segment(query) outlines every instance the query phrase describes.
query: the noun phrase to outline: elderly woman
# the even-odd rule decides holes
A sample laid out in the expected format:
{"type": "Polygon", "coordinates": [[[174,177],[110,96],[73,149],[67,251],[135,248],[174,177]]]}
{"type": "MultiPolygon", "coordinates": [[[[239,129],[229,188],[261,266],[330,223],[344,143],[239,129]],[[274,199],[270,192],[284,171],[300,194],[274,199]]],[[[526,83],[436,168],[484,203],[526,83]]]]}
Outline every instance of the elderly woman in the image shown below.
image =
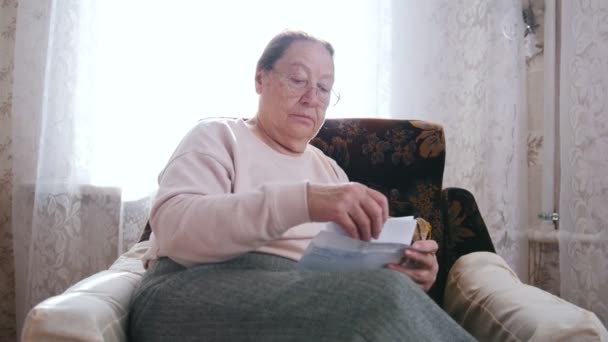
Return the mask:
{"type": "Polygon", "coordinates": [[[470,336],[445,314],[425,293],[435,281],[438,267],[435,255],[437,244],[433,241],[418,241],[414,245],[418,251],[406,250],[404,257],[419,264],[415,269],[394,265],[375,271],[330,273],[297,271],[296,264],[310,241],[329,221],[339,223],[353,238],[366,240],[377,237],[388,217],[387,199],[380,193],[363,185],[349,182],[345,173],[337,164],[309,143],[324,122],[326,110],[331,100],[334,77],[333,49],[330,44],[300,32],[284,32],[271,40],[258,62],[255,77],[255,88],[260,97],[258,111],[253,119],[218,119],[202,121],[187,134],[160,175],[158,193],[151,214],[151,246],[144,259],[148,270],[133,298],[130,316],[130,334],[133,341],[175,340],[236,341],[246,340],[317,341],[452,341],[469,340],[470,336]]]}

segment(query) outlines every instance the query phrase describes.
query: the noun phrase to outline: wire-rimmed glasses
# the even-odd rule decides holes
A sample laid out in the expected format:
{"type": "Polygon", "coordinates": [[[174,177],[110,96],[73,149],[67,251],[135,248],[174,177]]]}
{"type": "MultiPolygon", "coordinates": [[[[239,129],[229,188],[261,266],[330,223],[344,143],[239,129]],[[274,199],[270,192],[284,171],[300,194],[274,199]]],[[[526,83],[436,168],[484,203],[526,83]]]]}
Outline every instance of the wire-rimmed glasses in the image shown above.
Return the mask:
{"type": "Polygon", "coordinates": [[[325,87],[322,85],[313,86],[307,78],[299,78],[294,76],[290,76],[282,73],[275,70],[271,70],[279,76],[284,80],[286,84],[288,89],[292,96],[301,96],[305,94],[309,89],[314,88],[319,101],[326,105],[335,106],[339,102],[341,97],[339,93],[330,87],[325,87]]]}

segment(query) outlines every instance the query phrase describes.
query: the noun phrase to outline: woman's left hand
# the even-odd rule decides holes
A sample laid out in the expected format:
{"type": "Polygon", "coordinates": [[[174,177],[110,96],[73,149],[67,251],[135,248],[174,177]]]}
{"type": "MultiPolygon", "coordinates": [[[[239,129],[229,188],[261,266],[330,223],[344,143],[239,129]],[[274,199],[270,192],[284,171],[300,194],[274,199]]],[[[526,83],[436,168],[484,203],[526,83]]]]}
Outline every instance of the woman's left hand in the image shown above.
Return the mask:
{"type": "Polygon", "coordinates": [[[433,240],[420,240],[413,243],[412,248],[406,248],[401,264],[388,264],[387,268],[400,272],[407,275],[425,291],[428,291],[434,283],[436,279],[438,271],[438,262],[435,254],[438,249],[437,243],[433,240]]]}

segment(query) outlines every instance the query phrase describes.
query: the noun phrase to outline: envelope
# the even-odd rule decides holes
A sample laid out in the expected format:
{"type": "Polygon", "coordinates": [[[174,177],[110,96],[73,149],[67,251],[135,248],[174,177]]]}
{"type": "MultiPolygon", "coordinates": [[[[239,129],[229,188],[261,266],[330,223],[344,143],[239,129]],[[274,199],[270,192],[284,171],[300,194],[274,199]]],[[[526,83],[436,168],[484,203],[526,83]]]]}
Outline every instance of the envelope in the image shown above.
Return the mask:
{"type": "Polygon", "coordinates": [[[328,223],[327,228],[319,233],[311,242],[298,263],[298,269],[310,271],[328,271],[332,272],[370,270],[383,268],[388,263],[400,263],[404,250],[410,246],[416,226],[416,220],[411,216],[407,217],[389,218],[385,224],[378,239],[367,241],[353,239],[338,225],[334,223],[328,223]]]}

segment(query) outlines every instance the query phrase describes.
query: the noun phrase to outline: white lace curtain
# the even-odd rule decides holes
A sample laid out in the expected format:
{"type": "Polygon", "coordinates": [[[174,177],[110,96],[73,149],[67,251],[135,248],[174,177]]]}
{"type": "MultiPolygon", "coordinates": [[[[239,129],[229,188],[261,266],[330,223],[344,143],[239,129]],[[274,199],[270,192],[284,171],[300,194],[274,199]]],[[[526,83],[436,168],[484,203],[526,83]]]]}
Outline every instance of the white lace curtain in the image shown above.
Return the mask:
{"type": "Polygon", "coordinates": [[[162,2],[158,1],[53,1],[21,0],[16,21],[12,118],[13,144],[13,219],[17,312],[18,323],[33,304],[106,267],[137,238],[149,204],[148,196],[154,189],[156,176],[184,132],[198,119],[208,116],[252,116],[256,106],[253,78],[256,61],[265,43],[283,28],[303,29],[331,41],[336,49],[337,87],[343,100],[328,112],[330,117],[391,117],[432,120],[445,125],[448,153],[445,184],[467,188],[475,194],[499,252],[525,279],[526,259],[525,122],[524,71],[521,41],[523,34],[520,0],[454,2],[450,0],[418,1],[308,1],[305,6],[293,1],[162,2]]]}
{"type": "Polygon", "coordinates": [[[601,0],[559,1],[561,21],[557,23],[561,33],[560,65],[557,77],[559,88],[559,164],[560,172],[559,197],[560,229],[559,233],[561,296],[565,299],[592,311],[608,326],[608,125],[608,2],[601,0]]]}

